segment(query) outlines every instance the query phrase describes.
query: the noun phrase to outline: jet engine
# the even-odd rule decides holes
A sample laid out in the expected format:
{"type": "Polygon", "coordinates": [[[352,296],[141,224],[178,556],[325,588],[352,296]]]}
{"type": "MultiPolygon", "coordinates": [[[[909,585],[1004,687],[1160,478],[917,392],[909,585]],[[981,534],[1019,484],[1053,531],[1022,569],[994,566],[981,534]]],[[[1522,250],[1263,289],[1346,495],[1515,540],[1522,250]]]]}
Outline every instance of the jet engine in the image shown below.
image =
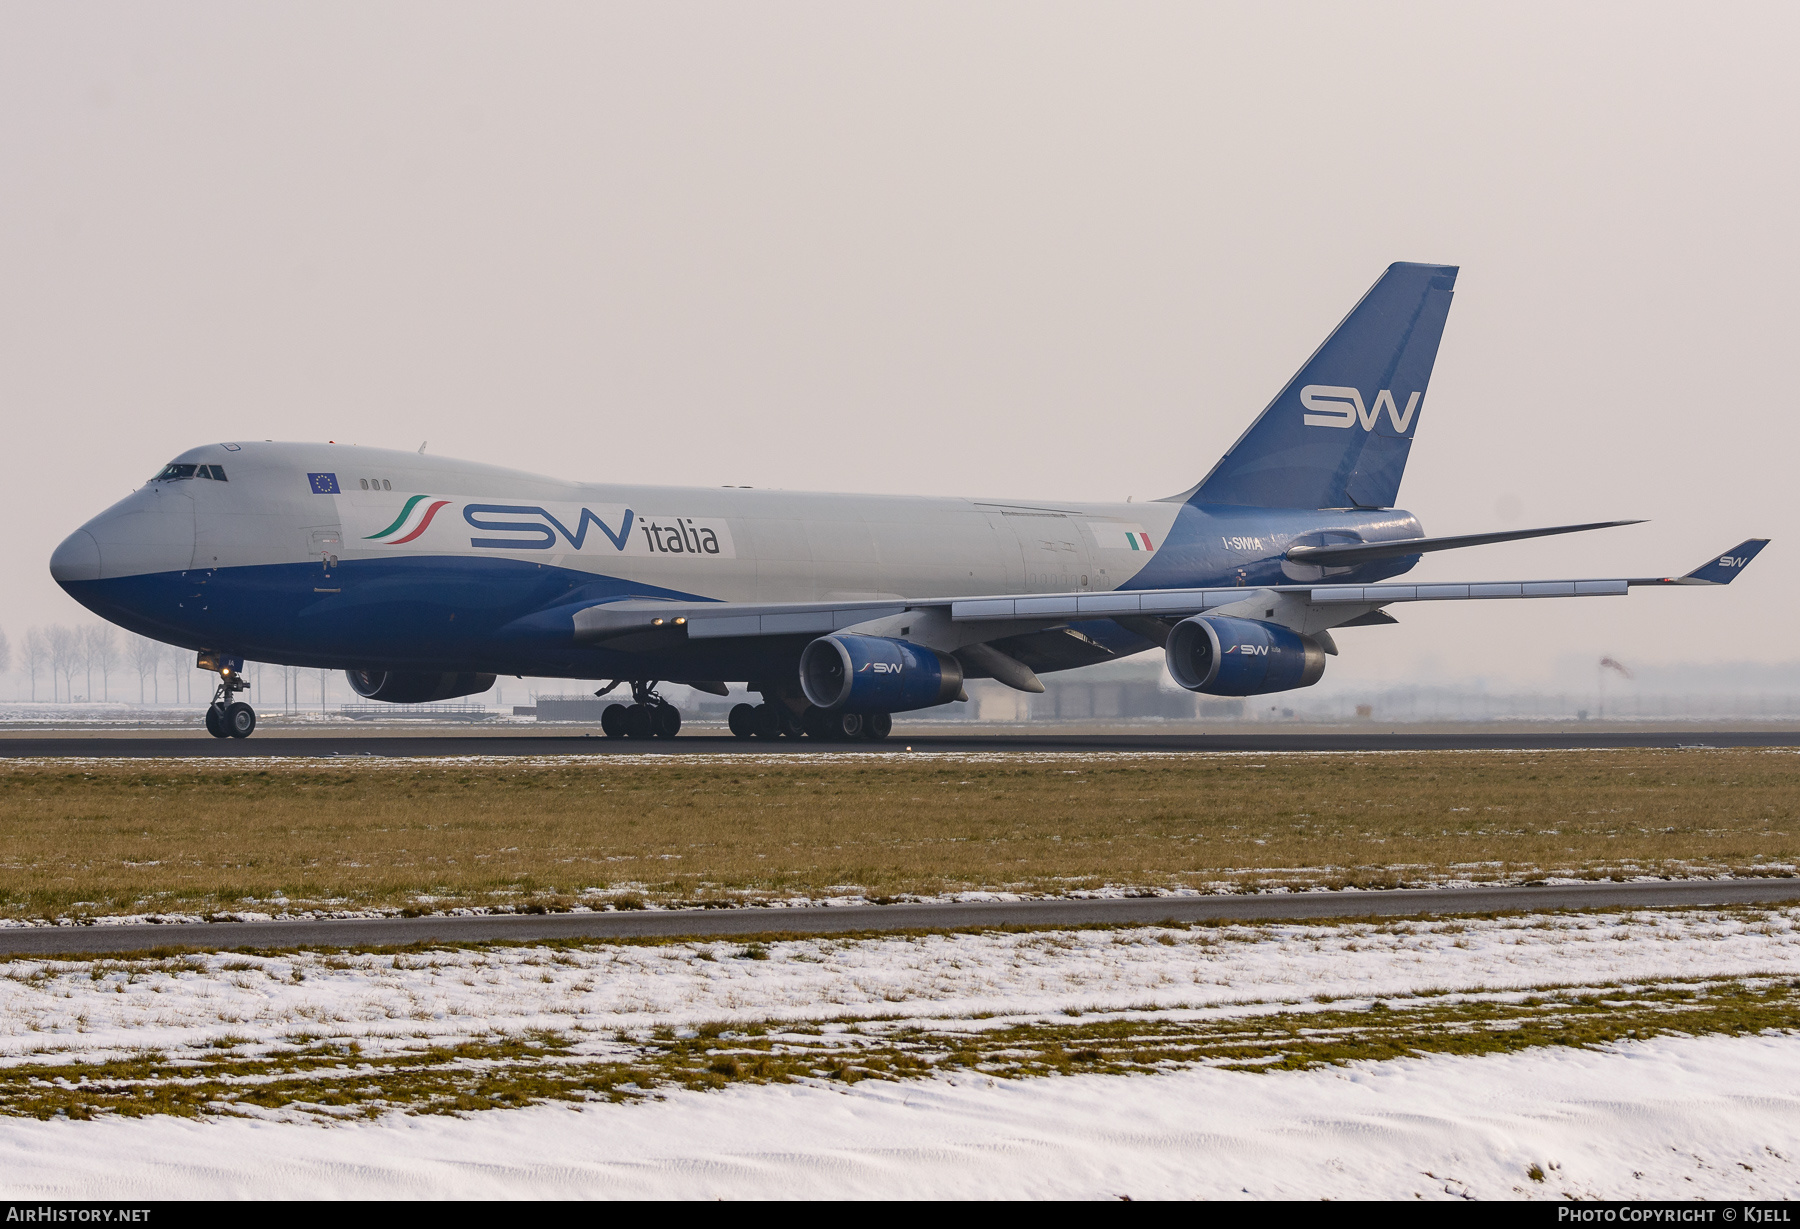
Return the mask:
{"type": "Polygon", "coordinates": [[[1186,690],[1221,696],[1244,696],[1300,688],[1316,684],[1325,669],[1325,651],[1317,641],[1276,624],[1236,617],[1193,616],[1176,625],[1169,635],[1165,649],[1168,668],[1175,681],[1186,690]]]}
{"type": "Polygon", "coordinates": [[[476,673],[394,672],[352,669],[345,672],[353,691],[366,699],[395,703],[418,703],[438,701],[485,692],[495,685],[497,675],[476,673]]]}
{"type": "Polygon", "coordinates": [[[862,713],[889,713],[929,707],[955,700],[962,694],[963,673],[959,661],[949,655],[899,639],[840,633],[816,639],[801,653],[800,680],[805,697],[816,707],[827,710],[862,713]]]}

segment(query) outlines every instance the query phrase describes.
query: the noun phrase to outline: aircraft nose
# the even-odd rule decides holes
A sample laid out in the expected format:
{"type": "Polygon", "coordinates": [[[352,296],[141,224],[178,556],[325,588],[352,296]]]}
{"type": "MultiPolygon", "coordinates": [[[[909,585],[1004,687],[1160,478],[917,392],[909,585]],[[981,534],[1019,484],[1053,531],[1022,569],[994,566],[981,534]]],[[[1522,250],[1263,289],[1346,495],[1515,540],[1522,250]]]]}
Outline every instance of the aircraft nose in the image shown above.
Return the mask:
{"type": "Polygon", "coordinates": [[[63,585],[185,570],[191,567],[195,541],[195,525],[192,499],[184,492],[165,492],[153,483],[86,522],[56,549],[49,564],[53,578],[63,585]]]}
{"type": "Polygon", "coordinates": [[[98,580],[101,575],[101,558],[98,543],[86,529],[78,529],[62,541],[50,558],[50,569],[53,579],[60,584],[98,580]]]}

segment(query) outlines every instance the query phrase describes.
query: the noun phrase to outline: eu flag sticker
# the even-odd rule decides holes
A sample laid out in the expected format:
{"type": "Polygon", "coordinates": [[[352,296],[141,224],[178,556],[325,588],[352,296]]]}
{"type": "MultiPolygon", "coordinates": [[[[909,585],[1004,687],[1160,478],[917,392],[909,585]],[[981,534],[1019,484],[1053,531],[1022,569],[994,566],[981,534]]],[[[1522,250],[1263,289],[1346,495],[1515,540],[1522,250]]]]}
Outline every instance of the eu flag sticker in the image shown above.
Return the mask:
{"type": "Polygon", "coordinates": [[[309,473],[308,476],[312,492],[318,494],[341,494],[335,473],[309,473]]]}

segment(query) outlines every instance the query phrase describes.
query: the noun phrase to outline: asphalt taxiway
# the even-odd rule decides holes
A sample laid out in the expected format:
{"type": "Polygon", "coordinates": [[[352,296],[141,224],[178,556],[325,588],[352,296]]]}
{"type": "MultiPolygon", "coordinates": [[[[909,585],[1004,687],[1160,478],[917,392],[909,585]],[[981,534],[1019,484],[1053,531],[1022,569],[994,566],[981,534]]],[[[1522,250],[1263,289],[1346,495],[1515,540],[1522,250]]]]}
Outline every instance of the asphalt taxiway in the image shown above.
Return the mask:
{"type": "Polygon", "coordinates": [[[904,904],[831,907],[711,909],[161,924],[24,926],[0,928],[0,955],[43,956],[140,952],[156,948],[235,949],[328,948],[444,943],[665,938],[744,938],[755,935],[820,935],[1015,926],[1048,928],[1087,925],[1381,918],[1636,907],[1704,907],[1800,901],[1800,878],[1648,881],[1382,891],[1349,891],[904,904]]]}
{"type": "Polygon", "coordinates": [[[739,740],[725,734],[693,734],[671,739],[610,739],[593,733],[470,734],[283,733],[240,740],[170,734],[60,732],[0,733],[0,758],[80,757],[84,758],[405,757],[740,754],[832,753],[913,750],[923,752],[1144,752],[1463,751],[1800,747],[1800,730],[1612,731],[1458,731],[1440,728],[1417,731],[1284,733],[1279,731],[1206,734],[1142,733],[1082,734],[899,734],[883,742],[823,743],[812,740],[739,740]]]}

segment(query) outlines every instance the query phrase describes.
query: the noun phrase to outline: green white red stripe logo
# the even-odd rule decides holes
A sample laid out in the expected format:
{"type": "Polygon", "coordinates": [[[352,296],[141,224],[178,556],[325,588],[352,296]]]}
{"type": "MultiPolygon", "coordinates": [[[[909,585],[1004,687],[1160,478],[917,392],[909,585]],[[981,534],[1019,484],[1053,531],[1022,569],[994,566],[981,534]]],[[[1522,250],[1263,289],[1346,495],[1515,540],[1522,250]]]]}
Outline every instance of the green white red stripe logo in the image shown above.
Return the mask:
{"type": "Polygon", "coordinates": [[[1132,550],[1152,551],[1155,550],[1147,533],[1140,531],[1126,531],[1125,535],[1132,550]]]}
{"type": "Polygon", "coordinates": [[[449,504],[449,500],[432,500],[428,495],[416,495],[409,498],[395,520],[385,529],[375,534],[369,535],[363,540],[382,541],[386,544],[401,544],[413,541],[425,532],[438,512],[449,504]]]}

